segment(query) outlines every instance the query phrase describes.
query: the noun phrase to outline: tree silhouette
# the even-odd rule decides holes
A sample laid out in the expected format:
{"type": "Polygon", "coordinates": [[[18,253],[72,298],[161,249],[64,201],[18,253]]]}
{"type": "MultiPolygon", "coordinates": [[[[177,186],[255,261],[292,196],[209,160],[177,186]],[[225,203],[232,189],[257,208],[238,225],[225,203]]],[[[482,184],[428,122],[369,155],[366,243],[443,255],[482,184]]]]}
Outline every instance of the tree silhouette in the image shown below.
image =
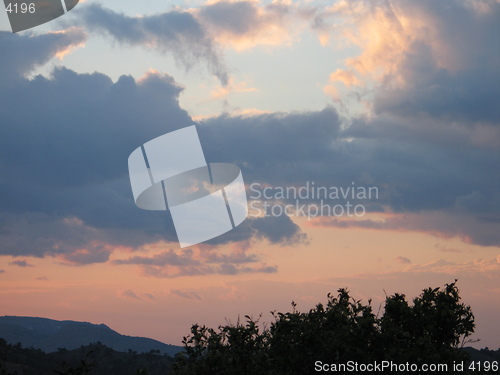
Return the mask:
{"type": "Polygon", "coordinates": [[[87,363],[89,357],[94,351],[89,351],[86,355],[85,359],[80,360],[80,364],[76,366],[71,366],[65,362],[61,365],[61,369],[53,371],[59,375],[85,375],[89,374],[91,370],[96,365],[87,363]]]}
{"type": "Polygon", "coordinates": [[[258,321],[246,316],[246,324],[220,326],[217,330],[196,324],[192,326],[190,335],[186,336],[183,341],[185,352],[177,356],[174,368],[175,374],[234,375],[288,375],[316,373],[313,365],[318,361],[329,364],[353,361],[365,364],[377,361],[392,361],[399,363],[423,364],[442,363],[450,364],[450,372],[452,363],[466,358],[466,354],[460,349],[475,329],[474,316],[470,307],[461,303],[456,281],[442,288],[426,289],[409,304],[404,294],[396,294],[386,298],[383,316],[379,318],[372,311],[371,301],[365,304],[353,299],[346,289],[339,289],[337,297],[329,294],[326,306],[320,303],[308,312],[303,313],[296,310],[296,304],[292,302],[292,312],[282,313],[273,312],[274,322],[267,328],[260,330],[258,321]]]}

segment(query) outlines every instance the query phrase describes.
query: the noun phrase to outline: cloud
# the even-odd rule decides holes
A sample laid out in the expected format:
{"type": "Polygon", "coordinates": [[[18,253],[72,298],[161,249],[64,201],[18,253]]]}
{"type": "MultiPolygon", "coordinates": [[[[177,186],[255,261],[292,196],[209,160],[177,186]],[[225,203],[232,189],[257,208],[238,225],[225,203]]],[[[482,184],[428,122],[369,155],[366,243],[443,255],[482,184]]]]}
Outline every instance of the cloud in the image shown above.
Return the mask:
{"type": "Polygon", "coordinates": [[[388,113],[402,117],[431,116],[434,120],[441,119],[446,121],[471,122],[476,125],[495,124],[500,114],[499,105],[499,86],[494,84],[500,77],[496,62],[498,58],[498,49],[494,47],[500,28],[499,24],[500,6],[499,2],[485,2],[482,10],[467,1],[452,1],[437,4],[432,1],[421,1],[375,2],[364,0],[351,1],[341,1],[319,13],[324,30],[341,34],[345,40],[359,48],[360,53],[345,60],[346,69],[340,69],[333,73],[330,85],[352,98],[356,95],[377,114],[388,113]],[[332,80],[363,85],[364,89],[343,90],[332,80]]]}
{"type": "Polygon", "coordinates": [[[49,281],[49,279],[45,276],[40,276],[42,277],[37,277],[36,280],[39,281],[49,281]]]}
{"type": "Polygon", "coordinates": [[[317,177],[318,169],[325,165],[335,152],[332,147],[332,142],[338,137],[341,123],[338,114],[333,108],[328,107],[323,110],[289,113],[280,113],[234,116],[225,114],[202,121],[200,128],[200,136],[204,142],[204,149],[207,159],[217,161],[229,159],[237,164],[242,165],[246,181],[274,182],[283,181],[292,182],[294,174],[302,180],[308,175],[312,177],[317,177]]]}
{"type": "Polygon", "coordinates": [[[281,244],[281,246],[291,246],[301,244],[308,244],[308,238],[306,234],[302,232],[299,226],[292,221],[291,221],[289,217],[285,215],[281,215],[277,217],[264,217],[255,219],[254,227],[257,229],[257,237],[266,238],[270,243],[277,244],[281,244]]]}
{"type": "Polygon", "coordinates": [[[221,253],[216,247],[210,246],[199,246],[199,255],[203,262],[210,263],[229,263],[233,264],[254,263],[259,261],[259,257],[255,254],[247,254],[247,251],[250,247],[250,240],[237,242],[233,246],[231,252],[228,254],[221,253]],[[240,244],[244,244],[244,246],[237,246],[240,244]]]}
{"type": "Polygon", "coordinates": [[[404,264],[408,264],[412,263],[410,259],[406,257],[405,257],[400,256],[396,258],[396,261],[399,263],[404,264]]]}
{"type": "Polygon", "coordinates": [[[88,30],[107,34],[120,43],[135,46],[140,46],[157,49],[164,53],[172,53],[175,59],[188,70],[201,61],[205,63],[210,71],[225,85],[228,81],[228,75],[217,46],[200,23],[192,14],[186,11],[176,10],[150,16],[130,17],[103,7],[97,3],[80,7],[78,11],[82,21],[88,30]]]}
{"type": "Polygon", "coordinates": [[[0,44],[3,50],[13,43],[25,48],[11,48],[8,59],[3,56],[2,73],[14,68],[19,60],[26,61],[25,66],[0,86],[0,108],[2,127],[0,131],[0,189],[2,206],[0,221],[1,254],[42,256],[59,254],[65,262],[83,264],[106,261],[113,248],[122,246],[135,248],[156,241],[176,238],[168,215],[137,210],[131,197],[126,161],[130,152],[142,143],[170,131],[190,124],[191,120],[185,111],[179,108],[178,96],[182,89],[170,76],[151,72],[139,80],[123,75],[116,83],[103,74],[79,74],[64,68],[55,68],[50,77],[37,76],[30,80],[22,77],[34,67],[48,60],[55,54],[73,43],[70,32],[34,37],[0,33],[0,44]],[[34,54],[29,59],[24,50],[34,54]]]}
{"type": "MultiPolygon", "coordinates": [[[[282,216],[262,217],[253,218],[249,217],[241,224],[231,231],[223,235],[207,241],[204,243],[210,245],[217,246],[233,242],[244,243],[255,239],[266,240],[273,244],[283,246],[295,246],[308,243],[308,238],[306,233],[286,215],[280,215],[282,216]]],[[[232,257],[238,256],[234,253],[232,257]]]]}
{"type": "MultiPolygon", "coordinates": [[[[115,82],[102,73],[80,74],[63,67],[56,67],[49,77],[37,76],[29,80],[17,73],[15,81],[5,82],[0,88],[0,110],[2,126],[0,131],[0,197],[2,204],[0,215],[0,254],[41,257],[52,255],[69,264],[88,264],[108,261],[113,250],[121,247],[132,250],[150,243],[177,240],[169,213],[139,210],[134,204],[131,193],[126,161],[131,150],[156,137],[191,124],[192,120],[187,113],[179,107],[178,97],[183,89],[169,75],[151,71],[139,80],[124,75],[115,82]]],[[[293,243],[301,238],[300,229],[287,218],[276,219],[275,233],[271,234],[256,221],[250,221],[236,231],[211,241],[213,245],[247,240],[253,238],[267,238],[274,243],[293,243]]],[[[0,46],[19,42],[22,46],[27,40],[44,44],[45,38],[1,33],[0,46]]],[[[38,61],[48,61],[51,55],[68,46],[68,42],[59,47],[59,35],[55,40],[56,47],[50,46],[40,52],[45,58],[32,57],[31,68],[38,61]]],[[[6,64],[13,64],[25,55],[15,48],[6,64]]],[[[220,161],[228,161],[224,154],[220,161]]]]}
{"type": "Polygon", "coordinates": [[[500,235],[498,232],[498,225],[497,220],[489,221],[470,215],[459,214],[455,212],[437,211],[424,211],[416,213],[387,214],[381,219],[375,220],[369,219],[353,220],[338,218],[320,218],[311,220],[311,224],[315,226],[330,226],[340,228],[357,228],[388,231],[410,231],[427,233],[437,237],[450,238],[456,237],[467,243],[478,244],[482,246],[500,246],[500,235]]]}
{"type": "Polygon", "coordinates": [[[90,244],[86,244],[85,248],[73,250],[72,252],[63,254],[62,259],[68,263],[66,264],[77,265],[83,265],[97,263],[102,263],[108,261],[110,254],[114,251],[113,247],[106,245],[95,245],[91,243],[90,244]]]}
{"type": "Polygon", "coordinates": [[[197,292],[188,290],[179,290],[173,289],[169,292],[172,294],[182,298],[194,300],[202,300],[202,298],[197,292]]]}
{"type": "Polygon", "coordinates": [[[30,73],[36,68],[45,64],[55,56],[63,53],[69,49],[81,45],[86,41],[87,37],[82,29],[75,28],[71,28],[63,31],[37,35],[22,36],[8,32],[0,31],[0,44],[3,50],[9,52],[0,54],[0,77],[2,80],[2,85],[13,79],[17,79],[30,73]]]}
{"type": "Polygon", "coordinates": [[[262,45],[278,45],[291,44],[301,27],[302,19],[307,20],[307,12],[290,3],[280,2],[274,2],[265,5],[254,1],[219,1],[201,7],[193,13],[219,43],[239,51],[262,45]]]}
{"type": "MultiPolygon", "coordinates": [[[[351,280],[386,280],[394,285],[394,279],[399,279],[414,282],[416,274],[425,275],[433,279],[437,276],[446,276],[446,278],[440,278],[449,280],[454,278],[463,279],[468,279],[471,286],[471,279],[484,280],[491,284],[490,280],[495,279],[500,279],[500,256],[488,258],[478,258],[474,260],[461,263],[449,261],[441,258],[422,264],[414,264],[408,265],[396,270],[378,273],[365,273],[352,275],[344,279],[351,280]]],[[[335,277],[330,280],[336,280],[335,277]]]]}
{"type": "Polygon", "coordinates": [[[500,278],[500,254],[499,256],[487,259],[480,258],[466,263],[458,263],[446,261],[442,259],[439,259],[426,264],[409,266],[401,271],[405,272],[416,273],[426,272],[441,273],[455,275],[476,274],[476,275],[484,273],[490,277],[500,278]]]}
{"type": "MultiPolygon", "coordinates": [[[[38,257],[51,256],[59,256],[61,260],[69,264],[87,264],[107,261],[111,252],[121,247],[131,249],[142,246],[143,244],[158,241],[162,234],[147,233],[151,228],[138,227],[129,230],[116,227],[117,223],[108,226],[96,223],[92,226],[75,217],[67,218],[28,211],[24,213],[10,214],[4,213],[0,215],[3,219],[0,234],[1,245],[0,253],[15,256],[26,255],[38,257]]],[[[115,206],[118,211],[121,206],[115,206]]],[[[99,210],[95,215],[100,215],[99,210]]],[[[165,236],[169,232],[165,230],[165,236]]],[[[63,204],[59,207],[64,208],[63,204]]]]}
{"type": "MultiPolygon", "coordinates": [[[[369,211],[384,210],[395,215],[382,223],[369,220],[352,223],[325,219],[321,225],[369,227],[382,230],[418,230],[445,236],[459,236],[465,241],[486,246],[498,245],[499,200],[498,149],[500,142],[497,77],[499,73],[492,62],[499,60],[495,42],[499,6],[494,4],[482,10],[453,1],[448,15],[441,4],[435,7],[429,2],[389,4],[360,2],[341,2],[330,9],[332,14],[352,19],[360,34],[346,34],[362,51],[332,77],[346,89],[361,90],[370,78],[375,86],[370,100],[370,114],[344,120],[332,106],[319,111],[231,115],[225,114],[203,120],[198,128],[208,162],[234,162],[242,168],[246,184],[257,182],[267,186],[302,186],[308,180],[324,186],[350,186],[352,182],[379,187],[380,198],[366,204],[369,211]],[[456,27],[454,16],[470,27],[456,27]],[[425,33],[436,37],[426,44],[425,33]],[[419,17],[408,17],[413,8],[419,17]]],[[[109,261],[114,249],[137,250],[146,244],[177,241],[169,214],[137,210],[131,197],[126,162],[129,152],[148,140],[193,123],[178,101],[182,88],[170,75],[150,72],[141,79],[123,76],[114,83],[106,74],[79,74],[63,67],[55,68],[50,77],[36,76],[29,80],[24,77],[56,55],[84,42],[86,35],[79,29],[35,36],[0,33],[0,48],[10,52],[0,56],[4,78],[0,87],[0,254],[20,256],[54,256],[73,265],[109,261]]],[[[211,27],[222,27],[237,40],[238,36],[259,39],[248,26],[254,21],[264,29],[280,22],[287,28],[288,10],[278,7],[276,11],[253,4],[214,3],[198,11],[172,11],[157,16],[129,17],[93,5],[81,10],[87,27],[99,30],[128,45],[150,45],[171,50],[187,67],[201,60],[224,82],[226,75],[211,27]],[[222,14],[235,14],[246,8],[252,12],[239,15],[245,21],[215,25],[222,14]]],[[[172,255],[149,259],[136,258],[145,273],[166,277],[191,274],[273,272],[277,269],[260,264],[257,256],[239,251],[219,256],[207,250],[205,258],[187,258],[189,265],[171,265],[172,255]]],[[[306,235],[289,217],[249,219],[233,231],[210,241],[209,246],[259,240],[286,246],[308,243],[306,235]]],[[[314,22],[326,31],[329,12],[316,10],[314,22]]]]}
{"type": "Polygon", "coordinates": [[[273,2],[268,5],[253,1],[219,1],[205,4],[198,8],[183,9],[178,8],[159,14],[151,15],[129,16],[115,12],[100,5],[92,4],[80,7],[73,15],[80,15],[79,20],[90,33],[104,33],[122,44],[156,49],[163,53],[172,54],[175,60],[188,70],[197,64],[204,63],[212,74],[216,76],[225,87],[229,82],[228,70],[223,60],[223,47],[239,51],[259,46],[276,46],[289,45],[298,39],[299,31],[305,29],[314,16],[315,8],[308,5],[299,6],[288,2],[273,2]]]}
{"type": "Polygon", "coordinates": [[[458,121],[469,121],[487,123],[495,123],[499,116],[498,101],[499,87],[492,83],[500,78],[500,74],[494,63],[500,53],[493,46],[500,28],[498,21],[500,14],[500,3],[492,4],[489,12],[479,13],[465,2],[455,1],[447,6],[440,4],[436,7],[431,1],[418,2],[419,12],[425,14],[422,19],[432,19],[427,30],[427,43],[414,43],[402,62],[399,68],[407,83],[406,87],[390,89],[375,102],[376,111],[390,110],[404,116],[421,112],[427,113],[433,116],[458,121]]]}
{"type": "Polygon", "coordinates": [[[440,244],[436,244],[435,247],[438,251],[442,252],[455,253],[461,253],[462,251],[462,250],[454,248],[449,248],[444,246],[440,244]]]}
{"type": "Polygon", "coordinates": [[[264,264],[252,267],[240,266],[227,263],[221,263],[223,264],[179,267],[165,266],[161,267],[148,265],[141,268],[143,276],[146,276],[162,278],[174,278],[186,276],[202,276],[215,274],[224,275],[233,275],[255,273],[276,273],[278,270],[277,266],[268,266],[264,264]]]}
{"type": "Polygon", "coordinates": [[[174,251],[175,250],[170,249],[170,250],[157,254],[152,257],[139,256],[135,256],[127,259],[119,259],[112,261],[113,264],[118,265],[123,265],[127,264],[163,266],[169,265],[174,266],[181,266],[185,267],[190,266],[197,266],[201,263],[193,258],[193,249],[181,250],[179,254],[174,251]]]}
{"type": "MultiPolygon", "coordinates": [[[[430,215],[429,221],[423,215],[414,217],[412,227],[427,231],[432,230],[449,235],[460,235],[469,241],[485,245],[491,245],[500,242],[493,224],[499,220],[500,199],[497,187],[500,183],[500,175],[491,172],[497,169],[498,159],[496,151],[488,146],[473,144],[467,139],[467,133],[462,134],[459,129],[448,129],[452,125],[441,122],[433,124],[429,121],[416,127],[413,118],[405,120],[383,117],[354,119],[351,125],[342,128],[338,114],[330,107],[321,111],[283,114],[261,114],[249,116],[235,116],[223,115],[202,121],[200,132],[208,159],[216,161],[228,159],[242,166],[247,185],[257,182],[261,186],[282,187],[305,186],[306,182],[315,182],[315,186],[350,186],[354,182],[359,186],[376,186],[380,193],[377,199],[362,201],[368,211],[388,210],[397,213],[413,213],[424,212],[430,215]],[[442,138],[431,136],[425,132],[433,126],[443,134],[442,138]]],[[[391,225],[401,227],[405,226],[399,221],[384,224],[386,230],[391,225]]],[[[253,191],[249,196],[251,205],[255,198],[253,191]]],[[[360,227],[363,222],[352,223],[360,227]]],[[[308,203],[319,203],[312,199],[308,203]]],[[[333,204],[342,202],[328,201],[333,204]]]]}
{"type": "Polygon", "coordinates": [[[118,294],[122,297],[138,300],[142,299],[134,292],[130,289],[128,289],[126,290],[121,292],[118,294]]]}
{"type": "Polygon", "coordinates": [[[350,87],[354,85],[359,85],[360,81],[352,71],[349,71],[338,69],[335,72],[330,75],[329,80],[329,81],[333,83],[339,81],[337,82],[342,82],[345,86],[350,87]]]}
{"type": "Polygon", "coordinates": [[[33,267],[35,266],[29,263],[25,260],[16,260],[9,263],[11,265],[15,265],[19,267],[33,267]]]}
{"type": "Polygon", "coordinates": [[[111,262],[116,265],[138,265],[143,275],[164,278],[172,278],[184,276],[198,276],[214,274],[231,275],[246,273],[273,273],[277,272],[277,267],[260,264],[252,266],[244,266],[245,263],[254,263],[258,261],[255,255],[247,255],[244,250],[234,251],[228,255],[224,254],[220,255],[215,254],[213,249],[207,245],[202,245],[195,249],[187,249],[177,252],[171,249],[151,256],[134,256],[127,259],[116,259],[111,262]]]}

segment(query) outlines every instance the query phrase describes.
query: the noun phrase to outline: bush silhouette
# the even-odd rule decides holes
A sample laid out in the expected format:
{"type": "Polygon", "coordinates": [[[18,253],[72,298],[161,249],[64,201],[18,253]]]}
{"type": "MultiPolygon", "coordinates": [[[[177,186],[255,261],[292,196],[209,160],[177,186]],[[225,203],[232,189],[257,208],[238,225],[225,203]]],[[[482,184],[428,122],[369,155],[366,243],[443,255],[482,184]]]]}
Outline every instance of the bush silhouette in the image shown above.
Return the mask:
{"type": "Polygon", "coordinates": [[[220,326],[217,330],[196,324],[192,326],[190,335],[186,336],[183,341],[185,352],[177,356],[174,368],[176,374],[233,375],[290,375],[315,373],[315,362],[320,361],[325,364],[344,363],[353,361],[363,364],[385,361],[415,364],[449,364],[450,374],[453,362],[466,359],[466,354],[461,349],[468,338],[474,331],[474,316],[470,307],[462,303],[456,281],[441,288],[426,288],[410,305],[403,294],[396,294],[386,298],[383,316],[378,317],[373,312],[370,300],[366,305],[353,299],[346,289],[339,289],[337,296],[329,294],[326,305],[319,304],[308,312],[296,311],[296,304],[292,302],[293,312],[273,313],[274,319],[269,328],[260,329],[257,321],[246,315],[246,324],[241,324],[220,326]]]}

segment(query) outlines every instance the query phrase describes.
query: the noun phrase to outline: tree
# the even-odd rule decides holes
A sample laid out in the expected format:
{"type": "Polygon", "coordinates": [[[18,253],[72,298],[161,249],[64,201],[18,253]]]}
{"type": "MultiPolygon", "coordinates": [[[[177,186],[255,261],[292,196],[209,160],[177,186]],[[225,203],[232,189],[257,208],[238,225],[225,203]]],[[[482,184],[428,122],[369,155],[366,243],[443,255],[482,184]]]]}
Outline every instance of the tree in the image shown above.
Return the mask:
{"type": "Polygon", "coordinates": [[[382,342],[383,347],[387,349],[386,355],[393,360],[402,362],[410,360],[417,363],[438,363],[442,361],[462,360],[465,353],[457,349],[462,348],[468,337],[474,332],[475,323],[474,316],[470,307],[460,302],[459,290],[455,282],[445,285],[444,289],[437,288],[433,289],[425,289],[421,295],[413,300],[413,306],[409,306],[404,295],[396,294],[386,300],[385,311],[380,323],[382,342]]]}
{"type": "Polygon", "coordinates": [[[238,321],[236,325],[228,325],[219,327],[219,332],[205,326],[193,325],[191,329],[191,335],[183,338],[183,342],[187,355],[177,355],[174,365],[175,372],[183,374],[226,375],[265,374],[268,368],[268,347],[269,343],[267,330],[261,333],[257,322],[245,315],[247,322],[244,326],[238,321]]]}
{"type": "Polygon", "coordinates": [[[326,306],[320,303],[306,313],[296,311],[296,304],[292,302],[292,312],[282,313],[273,313],[274,321],[269,328],[259,329],[258,322],[246,316],[246,324],[220,326],[217,330],[194,324],[190,333],[183,341],[185,352],[177,356],[174,368],[177,374],[285,375],[315,373],[314,366],[315,361],[332,364],[353,361],[363,364],[384,361],[393,361],[397,363],[448,363],[465,358],[465,353],[460,349],[474,330],[474,317],[470,307],[460,302],[459,291],[454,281],[443,288],[427,289],[409,305],[404,294],[396,294],[386,298],[383,317],[379,318],[373,313],[370,300],[366,305],[353,299],[346,289],[339,289],[337,297],[329,294],[326,306]]]}
{"type": "Polygon", "coordinates": [[[293,312],[275,314],[275,321],[270,328],[270,355],[272,359],[272,367],[279,369],[279,374],[305,374],[311,371],[312,365],[316,360],[346,362],[352,360],[363,362],[368,361],[372,355],[377,339],[377,320],[373,312],[369,301],[368,305],[362,305],[360,301],[353,300],[346,289],[339,289],[337,298],[328,293],[328,301],[325,307],[321,303],[306,313],[297,312],[293,303],[293,312]]]}

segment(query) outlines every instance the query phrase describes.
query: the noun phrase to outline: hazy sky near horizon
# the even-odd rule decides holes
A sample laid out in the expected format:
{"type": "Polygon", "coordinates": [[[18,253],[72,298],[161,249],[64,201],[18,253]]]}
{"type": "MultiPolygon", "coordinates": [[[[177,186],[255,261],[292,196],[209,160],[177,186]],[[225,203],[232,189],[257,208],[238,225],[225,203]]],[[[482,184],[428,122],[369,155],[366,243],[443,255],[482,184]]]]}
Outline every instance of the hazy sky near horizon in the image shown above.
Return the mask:
{"type": "Polygon", "coordinates": [[[87,0],[59,20],[13,35],[5,12],[0,11],[0,315],[23,315],[104,323],[123,334],[151,337],[178,346],[193,322],[215,326],[248,314],[270,320],[271,310],[287,311],[293,299],[300,310],[307,310],[339,288],[346,287],[358,298],[374,300],[375,310],[387,295],[400,292],[414,298],[423,288],[440,286],[458,279],[464,303],[471,304],[477,319],[476,346],[499,348],[500,274],[500,52],[500,2],[495,0],[401,1],[169,1],[87,0]],[[242,170],[252,215],[235,230],[203,244],[181,250],[169,214],[141,210],[134,205],[127,170],[127,156],[142,143],[195,122],[208,161],[236,163],[242,170]],[[376,188],[377,195],[369,197],[282,197],[278,191],[314,185],[328,190],[376,188]],[[314,214],[320,205],[357,206],[362,215],[314,214]],[[300,205],[313,209],[314,217],[300,216],[300,205]],[[266,215],[257,211],[264,202],[272,206],[266,215]],[[288,215],[278,215],[286,205],[293,205],[288,215]],[[258,196],[267,187],[267,197],[258,196]]]}

